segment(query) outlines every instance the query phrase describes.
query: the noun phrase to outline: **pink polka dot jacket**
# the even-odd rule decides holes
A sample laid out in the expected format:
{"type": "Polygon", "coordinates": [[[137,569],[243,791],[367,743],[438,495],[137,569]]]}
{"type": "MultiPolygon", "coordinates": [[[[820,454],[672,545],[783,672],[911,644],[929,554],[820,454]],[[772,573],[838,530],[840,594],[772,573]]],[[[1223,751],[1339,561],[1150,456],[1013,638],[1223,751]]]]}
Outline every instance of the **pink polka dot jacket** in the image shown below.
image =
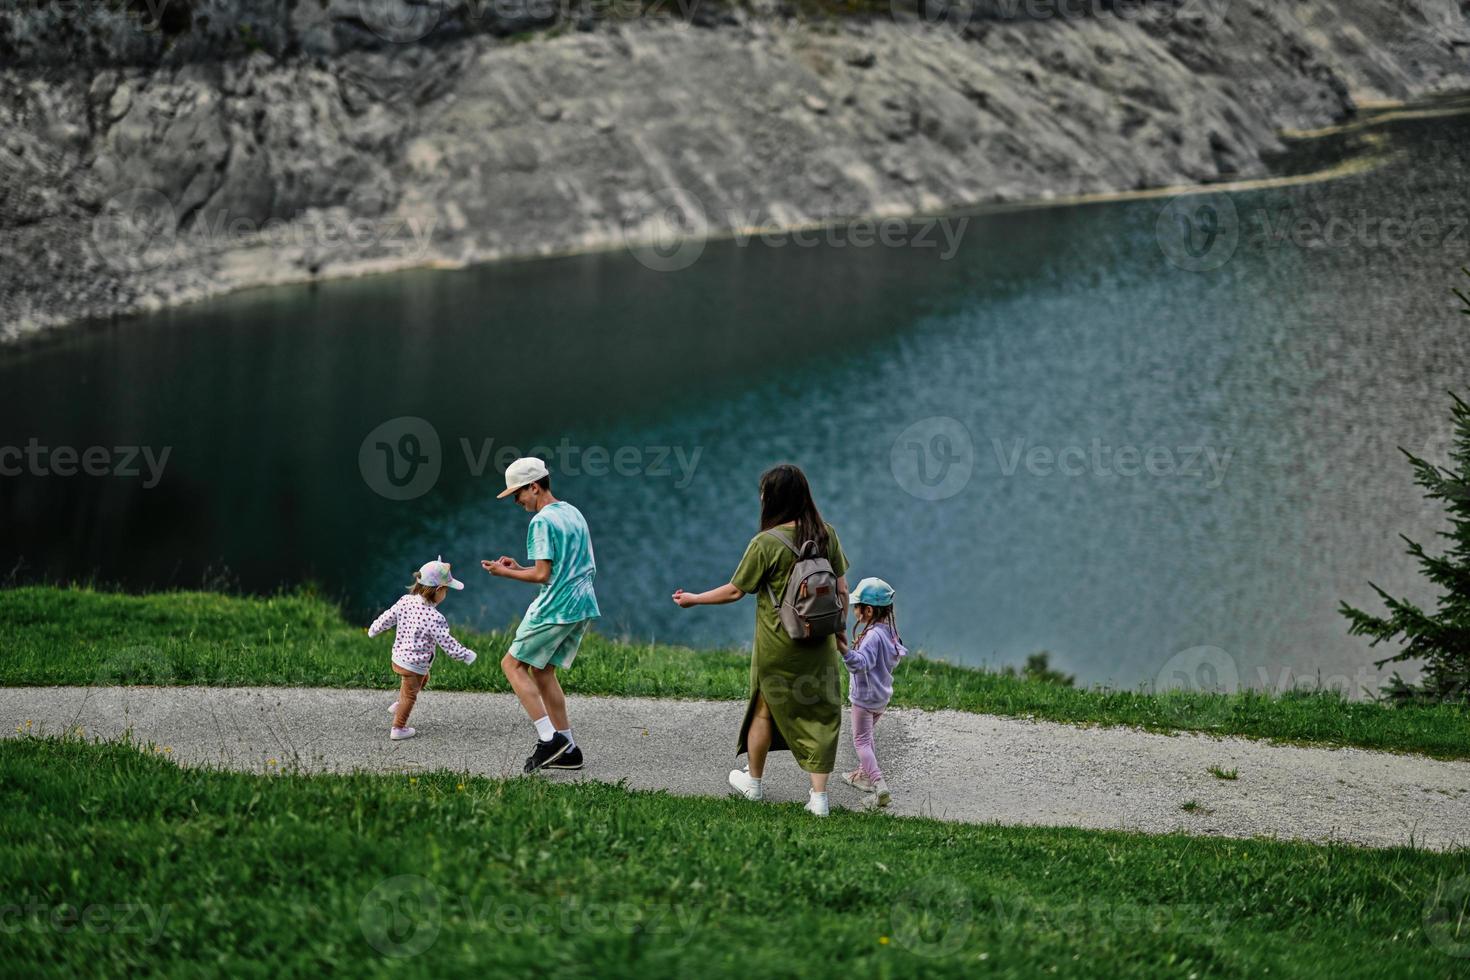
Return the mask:
{"type": "Polygon", "coordinates": [[[390,628],[396,630],[392,651],[392,663],[418,674],[427,674],[432,664],[437,646],[452,658],[471,665],[477,657],[476,653],[462,646],[450,633],[447,621],[437,607],[418,595],[410,593],[400,599],[374,621],[367,631],[369,636],[375,636],[390,628]]]}

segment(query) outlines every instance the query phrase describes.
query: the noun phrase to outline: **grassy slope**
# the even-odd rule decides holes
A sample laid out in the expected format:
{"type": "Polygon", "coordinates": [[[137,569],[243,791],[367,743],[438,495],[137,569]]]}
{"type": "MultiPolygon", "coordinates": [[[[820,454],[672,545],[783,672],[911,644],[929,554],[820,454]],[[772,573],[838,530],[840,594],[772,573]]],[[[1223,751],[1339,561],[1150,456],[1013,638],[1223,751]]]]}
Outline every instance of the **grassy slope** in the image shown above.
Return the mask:
{"type": "Polygon", "coordinates": [[[1470,855],[1084,831],[961,825],[847,812],[816,822],[793,804],[759,806],[532,778],[498,781],[443,772],[410,776],[260,775],[183,769],[126,745],[11,737],[0,742],[0,862],[7,868],[0,956],[7,974],[319,975],[611,977],[624,976],[958,976],[1161,977],[1254,976],[1451,976],[1466,963],[1447,952],[1470,940],[1470,894],[1454,889],[1470,872],[1470,855]]]}
{"type": "MultiPolygon", "coordinates": [[[[367,639],[361,628],[345,623],[333,605],[301,594],[265,599],[187,592],[133,596],[80,589],[40,587],[0,590],[0,685],[164,684],[299,685],[389,688],[395,683],[388,669],[390,636],[367,639]]],[[[1395,708],[1319,694],[1275,697],[1249,692],[1224,697],[1180,692],[1167,694],[1063,688],[915,657],[901,666],[896,679],[896,705],[1039,717],[1064,722],[1132,725],[1157,730],[1194,730],[1258,738],[1410,751],[1451,758],[1470,758],[1470,711],[1450,706],[1395,708]]],[[[619,642],[593,635],[565,680],[572,694],[732,699],[745,697],[749,658],[739,653],[619,642]]],[[[443,690],[508,690],[496,663],[509,641],[505,634],[459,634],[482,658],[470,668],[447,660],[434,673],[434,687],[443,690]]],[[[445,608],[453,623],[453,599],[445,608]]]]}

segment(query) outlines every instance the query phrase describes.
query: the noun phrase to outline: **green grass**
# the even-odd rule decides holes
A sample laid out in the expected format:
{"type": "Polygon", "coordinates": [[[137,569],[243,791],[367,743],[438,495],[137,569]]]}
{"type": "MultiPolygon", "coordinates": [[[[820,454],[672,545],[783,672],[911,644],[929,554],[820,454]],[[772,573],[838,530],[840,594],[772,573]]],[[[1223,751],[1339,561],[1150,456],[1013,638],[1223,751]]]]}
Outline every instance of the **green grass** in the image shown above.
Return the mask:
{"type": "Polygon", "coordinates": [[[1213,765],[1208,768],[1209,773],[1221,780],[1230,781],[1238,780],[1238,768],[1225,769],[1217,765],[1213,765]]]}
{"type": "Polygon", "coordinates": [[[1470,944],[1470,855],[1073,830],[962,825],[852,811],[815,821],[795,804],[761,805],[532,778],[499,781],[442,771],[413,776],[252,774],[181,768],[127,744],[9,737],[0,742],[0,860],[5,868],[0,954],[7,975],[120,975],[538,977],[974,977],[1449,976],[1468,965],[1450,953],[1470,944]]]}
{"type": "MultiPolygon", "coordinates": [[[[334,605],[303,593],[255,599],[191,591],[136,596],[77,588],[29,587],[0,590],[1,685],[169,684],[266,685],[390,688],[396,683],[388,667],[391,636],[368,639],[362,628],[345,622],[334,605]]],[[[1470,758],[1470,709],[1448,705],[1395,707],[1373,702],[1349,702],[1332,693],[1269,695],[1252,691],[1223,696],[1191,692],[1153,693],[1067,687],[913,656],[898,669],[894,703],[900,707],[944,708],[1083,724],[1126,725],[1161,731],[1195,731],[1311,744],[1346,745],[1421,753],[1444,758],[1470,758]]],[[[746,697],[749,663],[747,654],[617,641],[595,634],[587,640],[565,683],[571,694],[726,699],[746,697]]],[[[431,682],[439,690],[509,690],[496,664],[508,644],[508,635],[458,633],[482,658],[470,668],[444,659],[431,682]]],[[[456,610],[451,596],[444,609],[453,624],[456,610]]]]}

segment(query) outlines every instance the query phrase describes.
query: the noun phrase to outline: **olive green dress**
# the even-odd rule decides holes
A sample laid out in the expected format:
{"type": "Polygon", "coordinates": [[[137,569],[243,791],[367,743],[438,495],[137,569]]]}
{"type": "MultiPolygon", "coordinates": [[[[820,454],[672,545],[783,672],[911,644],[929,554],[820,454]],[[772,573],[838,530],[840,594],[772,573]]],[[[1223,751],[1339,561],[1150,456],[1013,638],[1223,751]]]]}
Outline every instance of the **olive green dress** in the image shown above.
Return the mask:
{"type": "MultiPolygon", "coordinates": [[[[747,736],[754,714],[757,693],[763,695],[774,721],[770,751],[790,750],[800,767],[808,772],[829,773],[833,770],[840,729],[842,664],[834,635],[816,641],[794,640],[783,628],[770,593],[780,602],[796,559],[791,550],[762,532],[752,539],[731,581],[736,588],[756,596],[756,624],[752,656],[749,702],[738,737],[737,755],[747,752],[747,736]]],[[[848,564],[834,529],[826,524],[829,540],[828,558],[837,577],[845,575],[848,564]]],[[[793,530],[787,525],[773,529],[789,539],[793,530]]]]}

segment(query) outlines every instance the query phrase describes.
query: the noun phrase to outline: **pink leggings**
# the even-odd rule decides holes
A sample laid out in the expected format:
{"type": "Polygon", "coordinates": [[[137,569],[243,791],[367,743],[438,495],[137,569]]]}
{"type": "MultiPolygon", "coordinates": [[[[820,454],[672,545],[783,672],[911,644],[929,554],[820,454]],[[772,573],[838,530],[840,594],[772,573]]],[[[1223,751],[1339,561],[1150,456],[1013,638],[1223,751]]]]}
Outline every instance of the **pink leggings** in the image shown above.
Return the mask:
{"type": "Polygon", "coordinates": [[[883,778],[874,750],[873,734],[876,723],[883,715],[884,711],[873,711],[853,704],[851,711],[854,747],[860,763],[860,771],[876,782],[883,778]]]}

